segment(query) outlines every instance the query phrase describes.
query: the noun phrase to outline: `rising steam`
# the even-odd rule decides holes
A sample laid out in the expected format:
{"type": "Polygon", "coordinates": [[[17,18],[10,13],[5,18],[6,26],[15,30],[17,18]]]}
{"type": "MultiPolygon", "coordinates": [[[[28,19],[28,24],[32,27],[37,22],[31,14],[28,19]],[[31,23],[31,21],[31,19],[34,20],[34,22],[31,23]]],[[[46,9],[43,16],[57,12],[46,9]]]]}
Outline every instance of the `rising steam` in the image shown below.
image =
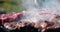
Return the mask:
{"type": "Polygon", "coordinates": [[[60,2],[59,4],[60,1],[58,0],[22,0],[22,4],[26,9],[26,11],[24,11],[24,15],[22,19],[22,20],[26,20],[32,22],[36,22],[40,20],[49,20],[49,21],[56,15],[54,14],[59,14],[60,12],[60,2]]]}

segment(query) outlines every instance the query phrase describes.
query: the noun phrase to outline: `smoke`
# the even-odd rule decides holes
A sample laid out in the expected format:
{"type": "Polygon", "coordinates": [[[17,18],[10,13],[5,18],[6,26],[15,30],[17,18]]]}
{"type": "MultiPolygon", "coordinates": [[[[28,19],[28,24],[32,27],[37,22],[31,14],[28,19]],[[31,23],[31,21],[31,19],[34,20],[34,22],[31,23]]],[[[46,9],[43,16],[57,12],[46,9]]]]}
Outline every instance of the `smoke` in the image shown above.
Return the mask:
{"type": "Polygon", "coordinates": [[[50,20],[56,15],[54,14],[59,14],[60,12],[60,1],[58,0],[22,0],[22,4],[26,9],[26,11],[24,11],[24,17],[23,15],[22,20],[33,22],[36,22],[40,20],[50,20]]]}

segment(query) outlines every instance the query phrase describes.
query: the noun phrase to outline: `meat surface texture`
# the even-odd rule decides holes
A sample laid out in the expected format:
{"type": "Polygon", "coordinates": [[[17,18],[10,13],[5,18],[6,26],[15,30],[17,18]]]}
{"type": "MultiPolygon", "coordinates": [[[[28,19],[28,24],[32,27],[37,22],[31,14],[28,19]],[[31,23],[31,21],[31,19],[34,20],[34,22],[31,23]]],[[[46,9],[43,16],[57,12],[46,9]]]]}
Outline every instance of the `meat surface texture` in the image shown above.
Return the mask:
{"type": "Polygon", "coordinates": [[[30,25],[36,28],[41,29],[42,29],[43,32],[45,28],[46,29],[49,29],[60,28],[60,15],[58,15],[50,13],[44,12],[42,10],[42,13],[38,13],[35,15],[34,16],[35,13],[33,11],[34,14],[32,14],[33,16],[32,18],[31,14],[30,15],[28,11],[25,12],[21,12],[15,13],[15,12],[7,14],[1,14],[0,16],[0,20],[2,20],[2,26],[3,24],[5,28],[12,30],[22,27],[30,25]],[[27,17],[28,14],[28,18],[24,18],[22,17],[27,17]],[[37,17],[37,15],[38,15],[38,16],[37,17]],[[31,16],[31,17],[30,18],[30,16],[31,16]],[[41,17],[38,17],[39,16],[41,17]]]}

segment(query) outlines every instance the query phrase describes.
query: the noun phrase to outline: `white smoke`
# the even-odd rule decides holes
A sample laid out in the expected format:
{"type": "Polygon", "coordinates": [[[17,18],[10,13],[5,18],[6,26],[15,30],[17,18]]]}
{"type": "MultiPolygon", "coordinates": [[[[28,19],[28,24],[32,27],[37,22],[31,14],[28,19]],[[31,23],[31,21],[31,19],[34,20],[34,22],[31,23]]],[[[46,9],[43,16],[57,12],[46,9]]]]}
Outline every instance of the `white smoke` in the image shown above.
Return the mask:
{"type": "Polygon", "coordinates": [[[55,15],[54,14],[59,14],[60,13],[60,1],[59,0],[22,0],[22,4],[26,9],[25,13],[24,13],[24,16],[22,17],[22,20],[30,21],[30,22],[36,22],[39,21],[41,19],[41,20],[51,20],[55,15]],[[47,13],[45,14],[45,13],[47,13]],[[47,14],[47,15],[46,15],[47,14]]]}

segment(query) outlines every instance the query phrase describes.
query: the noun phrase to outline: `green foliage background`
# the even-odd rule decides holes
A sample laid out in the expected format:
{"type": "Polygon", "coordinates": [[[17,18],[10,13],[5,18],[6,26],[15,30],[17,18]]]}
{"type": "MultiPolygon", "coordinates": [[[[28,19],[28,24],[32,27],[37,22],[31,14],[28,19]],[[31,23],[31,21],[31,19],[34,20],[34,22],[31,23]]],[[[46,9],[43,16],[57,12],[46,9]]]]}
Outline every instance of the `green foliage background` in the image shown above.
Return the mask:
{"type": "Polygon", "coordinates": [[[23,6],[21,4],[22,1],[20,0],[0,0],[0,1],[4,1],[4,3],[0,5],[0,8],[4,8],[7,13],[11,12],[15,12],[22,11],[23,10],[23,6]]]}

